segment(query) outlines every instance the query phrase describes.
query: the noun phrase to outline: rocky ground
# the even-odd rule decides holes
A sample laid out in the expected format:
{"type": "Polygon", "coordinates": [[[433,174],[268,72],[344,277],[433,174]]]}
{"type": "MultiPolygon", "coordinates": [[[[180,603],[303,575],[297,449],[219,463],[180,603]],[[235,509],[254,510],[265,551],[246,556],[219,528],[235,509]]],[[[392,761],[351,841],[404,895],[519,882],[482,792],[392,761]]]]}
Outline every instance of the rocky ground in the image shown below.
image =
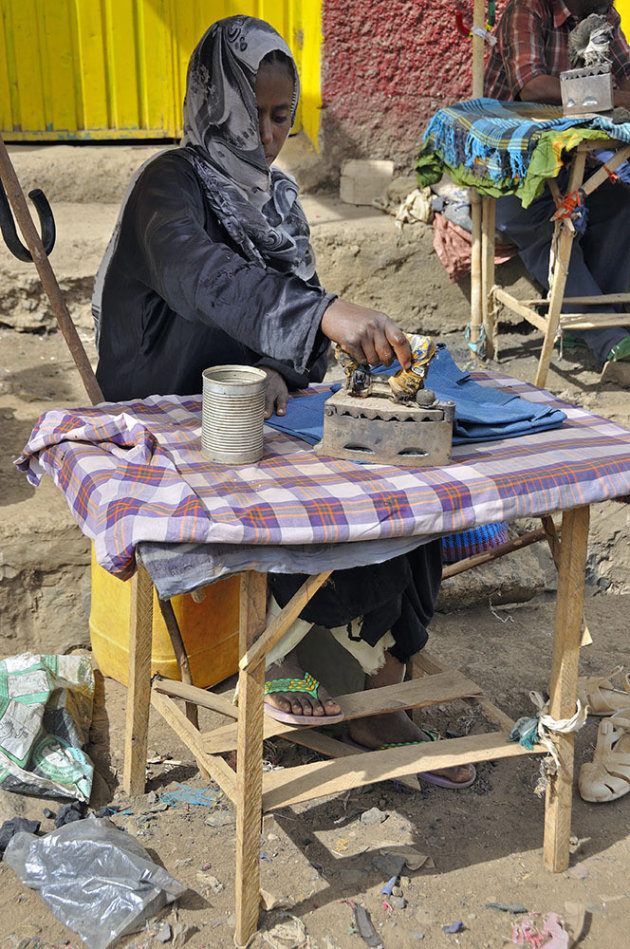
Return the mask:
{"type": "MultiPolygon", "coordinates": [[[[359,947],[365,943],[352,929],[352,900],[368,908],[386,949],[411,946],[497,947],[510,937],[518,905],[531,913],[566,912],[566,901],[582,904],[588,916],[581,946],[608,949],[624,945],[628,906],[630,796],[608,805],[586,805],[575,792],[572,829],[576,839],[571,870],[555,876],[541,868],[542,804],[533,792],[539,770],[536,758],[480,765],[478,782],[468,790],[455,792],[424,785],[416,794],[390,783],[282,811],[266,821],[263,840],[262,881],[271,901],[253,946],[359,947]],[[418,869],[403,869],[400,892],[389,901],[379,892],[388,879],[383,854],[404,844],[428,858],[418,869]],[[294,928],[294,939],[282,941],[274,928],[283,923],[294,928]],[[461,921],[464,929],[448,935],[442,927],[461,921]]],[[[0,250],[0,418],[2,427],[0,477],[0,657],[27,650],[64,653],[89,647],[89,545],[71,521],[64,500],[47,478],[36,491],[12,467],[39,414],[52,406],[85,404],[83,388],[31,265],[17,263],[2,246],[0,250]]],[[[113,821],[137,835],[153,857],[189,888],[165,922],[151,922],[145,934],[127,939],[129,946],[151,946],[161,942],[213,948],[232,945],[234,827],[232,809],[220,799],[213,807],[191,804],[166,805],[161,794],[178,786],[203,787],[190,756],[156,715],[151,721],[148,795],[126,802],[119,787],[125,691],[117,682],[99,677],[90,749],[98,770],[93,803],[121,806],[113,821]]],[[[307,190],[305,201],[324,285],[353,300],[385,310],[406,329],[442,336],[461,366],[470,359],[462,335],[468,319],[468,284],[451,285],[432,250],[431,229],[421,223],[397,229],[393,218],[372,208],[343,205],[336,196],[318,192],[318,161],[299,139],[289,141],[286,163],[307,190]]],[[[445,583],[432,633],[432,650],[483,685],[492,699],[514,717],[530,713],[529,690],[545,688],[551,642],[554,577],[548,554],[541,545],[445,583]]],[[[24,188],[42,187],[54,208],[59,237],[51,261],[88,354],[94,360],[89,303],[93,275],[107,243],[127,181],[151,148],[54,146],[11,150],[24,188]]],[[[589,552],[587,618],[596,642],[582,652],[582,672],[596,674],[630,662],[627,634],[630,583],[627,508],[613,502],[594,506],[589,552]]],[[[0,945],[33,949],[80,942],[44,909],[37,894],[25,890],[6,866],[0,863],[0,945]]],[[[622,381],[601,382],[597,366],[567,353],[554,359],[547,386],[562,397],[630,426],[630,388],[622,381]]],[[[503,317],[500,369],[533,382],[540,337],[503,317]]],[[[438,708],[428,717],[440,732],[484,729],[484,719],[463,706],[438,708]]],[[[42,801],[1,794],[0,821],[21,813],[42,819],[42,801]]],[[[279,740],[267,748],[269,767],[286,766],[307,754],[279,740]]],[[[592,756],[597,727],[592,721],[576,738],[578,764],[592,756]]],[[[499,272],[500,280],[529,296],[530,290],[517,264],[507,264],[499,272]]]]}

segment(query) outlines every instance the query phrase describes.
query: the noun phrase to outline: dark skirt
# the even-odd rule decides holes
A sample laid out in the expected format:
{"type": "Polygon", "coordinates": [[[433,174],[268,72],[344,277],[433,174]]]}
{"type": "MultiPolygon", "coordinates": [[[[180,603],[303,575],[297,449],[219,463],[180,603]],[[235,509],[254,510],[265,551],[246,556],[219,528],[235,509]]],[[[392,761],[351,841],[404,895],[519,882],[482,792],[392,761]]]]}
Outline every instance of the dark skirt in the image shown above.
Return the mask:
{"type": "MultiPolygon", "coordinates": [[[[300,613],[300,619],[330,629],[347,625],[349,638],[352,638],[351,622],[357,618],[361,618],[359,638],[373,646],[390,629],[396,644],[388,650],[401,662],[405,662],[425,645],[428,638],[427,627],[433,615],[441,580],[442,566],[441,543],[439,539],[417,547],[410,552],[380,564],[335,571],[300,613]]],[[[269,587],[279,606],[284,607],[307,578],[304,574],[279,574],[269,573],[268,578],[269,587]]]]}

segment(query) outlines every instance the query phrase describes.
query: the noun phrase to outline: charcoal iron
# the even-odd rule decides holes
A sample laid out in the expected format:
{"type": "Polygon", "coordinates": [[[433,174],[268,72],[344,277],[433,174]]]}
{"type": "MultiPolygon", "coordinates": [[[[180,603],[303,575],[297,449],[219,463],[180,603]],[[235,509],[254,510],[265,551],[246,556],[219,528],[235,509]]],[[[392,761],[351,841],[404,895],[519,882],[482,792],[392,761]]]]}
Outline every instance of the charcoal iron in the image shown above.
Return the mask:
{"type": "Polygon", "coordinates": [[[344,387],[325,402],[323,439],[314,448],[318,455],[349,460],[416,468],[445,465],[451,460],[454,402],[437,400],[434,392],[424,386],[428,366],[435,352],[435,344],[430,337],[411,335],[409,339],[412,352],[412,364],[409,370],[401,370],[392,376],[374,374],[368,365],[360,365],[337,345],[335,355],[345,373],[344,387]]]}

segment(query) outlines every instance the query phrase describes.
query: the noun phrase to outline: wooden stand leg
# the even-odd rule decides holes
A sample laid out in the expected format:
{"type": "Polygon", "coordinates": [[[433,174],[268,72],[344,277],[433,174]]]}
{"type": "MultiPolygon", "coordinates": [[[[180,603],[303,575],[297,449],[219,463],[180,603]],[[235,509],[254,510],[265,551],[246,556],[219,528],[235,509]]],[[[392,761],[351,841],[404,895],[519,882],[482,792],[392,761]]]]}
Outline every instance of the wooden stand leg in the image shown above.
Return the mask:
{"type": "MultiPolygon", "coordinates": [[[[584,506],[563,513],[559,558],[559,574],[550,687],[550,715],[555,719],[570,717],[575,711],[579,653],[582,626],[585,570],[589,521],[589,506],[584,506]]],[[[547,792],[546,800],[543,857],[545,867],[558,873],[568,867],[573,775],[574,735],[556,735],[556,744],[560,760],[560,767],[547,792]]]]}
{"type": "MultiPolygon", "coordinates": [[[[170,599],[163,599],[159,598],[158,602],[174,652],[182,682],[192,685],[192,679],[189,661],[177,619],[170,599]]],[[[197,728],[199,727],[198,716],[198,707],[193,703],[185,702],[185,714],[189,721],[197,728]]]]}
{"type": "MultiPolygon", "coordinates": [[[[236,880],[236,919],[235,942],[237,946],[244,946],[255,932],[258,924],[260,893],[260,840],[262,813],[262,766],[265,662],[264,659],[239,673],[237,760],[236,880]]],[[[251,571],[242,575],[241,582],[240,626],[240,648],[243,655],[265,627],[266,607],[266,575],[251,571]]]]}
{"type": "Polygon", "coordinates": [[[482,202],[482,315],[483,323],[485,330],[485,341],[486,355],[488,359],[496,359],[498,355],[498,336],[495,304],[491,297],[491,292],[495,282],[495,267],[494,263],[495,249],[495,234],[496,204],[494,198],[483,197],[482,202]]]}
{"type": "Polygon", "coordinates": [[[130,621],[129,662],[123,778],[124,791],[131,796],[144,794],[150,705],[150,674],[152,643],[153,587],[150,577],[144,568],[138,564],[136,574],[132,577],[130,621]]]}
{"type": "MultiPolygon", "coordinates": [[[[482,199],[474,187],[471,191],[471,304],[470,331],[470,344],[478,344],[482,325],[483,311],[482,294],[483,290],[481,269],[482,261],[482,239],[481,235],[482,213],[482,199]]],[[[477,350],[473,347],[473,352],[478,355],[477,350]]]]}
{"type": "MultiPolygon", "coordinates": [[[[557,222],[552,243],[552,253],[555,245],[556,255],[552,277],[550,281],[550,297],[545,337],[541,351],[535,383],[536,387],[544,387],[551,359],[555,339],[559,324],[574,236],[574,232],[569,223],[561,220],[557,222]]],[[[583,182],[586,154],[577,150],[571,168],[568,187],[569,194],[578,189],[583,182]]]]}

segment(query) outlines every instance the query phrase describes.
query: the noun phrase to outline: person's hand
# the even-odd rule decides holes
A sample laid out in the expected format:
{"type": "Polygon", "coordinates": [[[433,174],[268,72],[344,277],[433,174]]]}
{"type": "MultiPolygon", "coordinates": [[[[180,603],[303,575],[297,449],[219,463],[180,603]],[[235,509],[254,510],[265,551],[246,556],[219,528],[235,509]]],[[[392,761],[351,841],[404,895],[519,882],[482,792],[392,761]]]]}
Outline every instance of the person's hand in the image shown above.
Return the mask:
{"type": "Polygon", "coordinates": [[[280,373],[273,369],[264,366],[260,368],[266,373],[267,381],[265,388],[265,419],[269,419],[274,412],[279,416],[285,415],[288,398],[288,388],[284,379],[280,373]]]}
{"type": "Polygon", "coordinates": [[[320,327],[323,334],[338,344],[354,359],[360,364],[367,364],[375,366],[381,364],[388,366],[397,358],[405,370],[411,367],[411,351],[407,338],[403,332],[386,314],[345,301],[335,300],[325,311],[320,327]]]}

